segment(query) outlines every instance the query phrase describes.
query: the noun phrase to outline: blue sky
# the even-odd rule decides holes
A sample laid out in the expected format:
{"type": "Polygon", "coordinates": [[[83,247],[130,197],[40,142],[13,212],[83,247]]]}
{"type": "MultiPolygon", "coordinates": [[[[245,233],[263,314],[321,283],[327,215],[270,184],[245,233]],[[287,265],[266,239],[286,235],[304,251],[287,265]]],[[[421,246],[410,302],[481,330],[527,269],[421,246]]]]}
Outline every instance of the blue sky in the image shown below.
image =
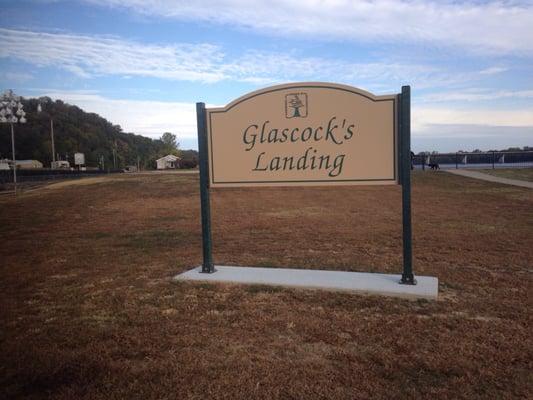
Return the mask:
{"type": "Polygon", "coordinates": [[[412,147],[416,152],[428,150],[447,151],[533,146],[533,1],[412,1],[280,0],[266,1],[222,0],[174,1],[170,0],[0,1],[0,89],[11,88],[24,97],[50,96],[102,115],[126,131],[156,138],[166,131],[175,133],[183,148],[196,148],[195,102],[202,101],[210,105],[223,105],[248,92],[274,84],[297,81],[324,81],[348,84],[379,94],[397,93],[405,83],[412,86],[412,147]]]}

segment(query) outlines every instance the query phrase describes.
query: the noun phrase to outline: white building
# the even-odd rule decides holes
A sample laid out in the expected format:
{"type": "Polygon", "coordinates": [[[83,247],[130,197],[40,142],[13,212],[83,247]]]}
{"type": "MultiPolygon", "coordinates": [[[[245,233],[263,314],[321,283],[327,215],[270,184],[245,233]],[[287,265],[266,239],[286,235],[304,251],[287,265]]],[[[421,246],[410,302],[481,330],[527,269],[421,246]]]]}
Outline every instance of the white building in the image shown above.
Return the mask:
{"type": "Polygon", "coordinates": [[[0,159],[0,170],[10,170],[11,168],[11,164],[12,164],[11,160],[5,159],[0,159]]]}
{"type": "Polygon", "coordinates": [[[51,162],[51,168],[54,169],[70,169],[70,163],[67,161],[62,160],[58,161],[55,161],[51,162]]]}
{"type": "Polygon", "coordinates": [[[16,163],[17,169],[42,169],[43,165],[40,161],[36,160],[16,160],[16,163]]]}
{"type": "Polygon", "coordinates": [[[124,172],[138,172],[138,170],[137,166],[131,165],[129,165],[124,168],[124,172]]]}
{"type": "Polygon", "coordinates": [[[180,162],[181,158],[173,155],[168,155],[156,160],[158,170],[171,169],[176,169],[180,167],[180,162]]]}

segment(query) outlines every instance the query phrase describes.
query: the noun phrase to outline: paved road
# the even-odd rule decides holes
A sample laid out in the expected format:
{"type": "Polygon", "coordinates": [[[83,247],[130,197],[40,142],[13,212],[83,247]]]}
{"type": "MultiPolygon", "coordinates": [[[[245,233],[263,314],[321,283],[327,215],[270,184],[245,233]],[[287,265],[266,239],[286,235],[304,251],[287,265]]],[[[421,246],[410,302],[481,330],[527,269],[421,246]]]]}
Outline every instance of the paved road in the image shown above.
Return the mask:
{"type": "Polygon", "coordinates": [[[521,180],[511,179],[500,177],[494,176],[476,171],[461,169],[456,170],[445,170],[447,172],[466,177],[488,181],[493,182],[511,185],[523,187],[533,189],[533,182],[529,182],[521,180]]]}

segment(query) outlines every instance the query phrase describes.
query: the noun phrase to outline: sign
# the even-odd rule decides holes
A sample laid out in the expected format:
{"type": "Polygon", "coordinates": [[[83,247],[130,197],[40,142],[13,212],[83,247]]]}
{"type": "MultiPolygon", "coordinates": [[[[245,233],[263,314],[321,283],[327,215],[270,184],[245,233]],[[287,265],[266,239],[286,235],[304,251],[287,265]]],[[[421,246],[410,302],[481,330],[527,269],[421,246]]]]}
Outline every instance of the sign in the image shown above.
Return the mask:
{"type": "Polygon", "coordinates": [[[85,163],[84,153],[75,153],[74,156],[74,164],[77,165],[84,165],[85,163]]]}
{"type": "Polygon", "coordinates": [[[412,263],[411,189],[410,109],[411,95],[410,86],[402,86],[401,94],[377,96],[349,86],[326,83],[295,83],[266,88],[246,95],[221,108],[206,109],[203,102],[196,103],[198,136],[203,257],[201,273],[212,273],[216,271],[212,255],[210,204],[210,187],[242,186],[400,184],[402,196],[403,269],[400,283],[415,285],[412,263]]]}
{"type": "Polygon", "coordinates": [[[349,86],[325,83],[296,83],[271,87],[248,94],[232,102],[225,107],[206,109],[206,115],[209,157],[209,182],[211,187],[244,186],[398,184],[397,95],[378,96],[349,86]]]}

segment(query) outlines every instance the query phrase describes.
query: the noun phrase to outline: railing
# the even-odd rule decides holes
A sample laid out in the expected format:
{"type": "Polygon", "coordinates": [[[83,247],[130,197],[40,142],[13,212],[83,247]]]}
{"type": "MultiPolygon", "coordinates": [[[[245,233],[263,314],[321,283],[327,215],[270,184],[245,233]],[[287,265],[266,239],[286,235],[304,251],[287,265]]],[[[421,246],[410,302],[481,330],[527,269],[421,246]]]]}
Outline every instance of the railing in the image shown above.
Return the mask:
{"type": "Polygon", "coordinates": [[[413,167],[417,169],[435,168],[448,169],[475,168],[484,169],[509,168],[518,168],[533,167],[533,151],[522,151],[518,152],[506,151],[492,151],[494,152],[458,153],[445,153],[426,155],[415,155],[413,158],[413,167]]]}

